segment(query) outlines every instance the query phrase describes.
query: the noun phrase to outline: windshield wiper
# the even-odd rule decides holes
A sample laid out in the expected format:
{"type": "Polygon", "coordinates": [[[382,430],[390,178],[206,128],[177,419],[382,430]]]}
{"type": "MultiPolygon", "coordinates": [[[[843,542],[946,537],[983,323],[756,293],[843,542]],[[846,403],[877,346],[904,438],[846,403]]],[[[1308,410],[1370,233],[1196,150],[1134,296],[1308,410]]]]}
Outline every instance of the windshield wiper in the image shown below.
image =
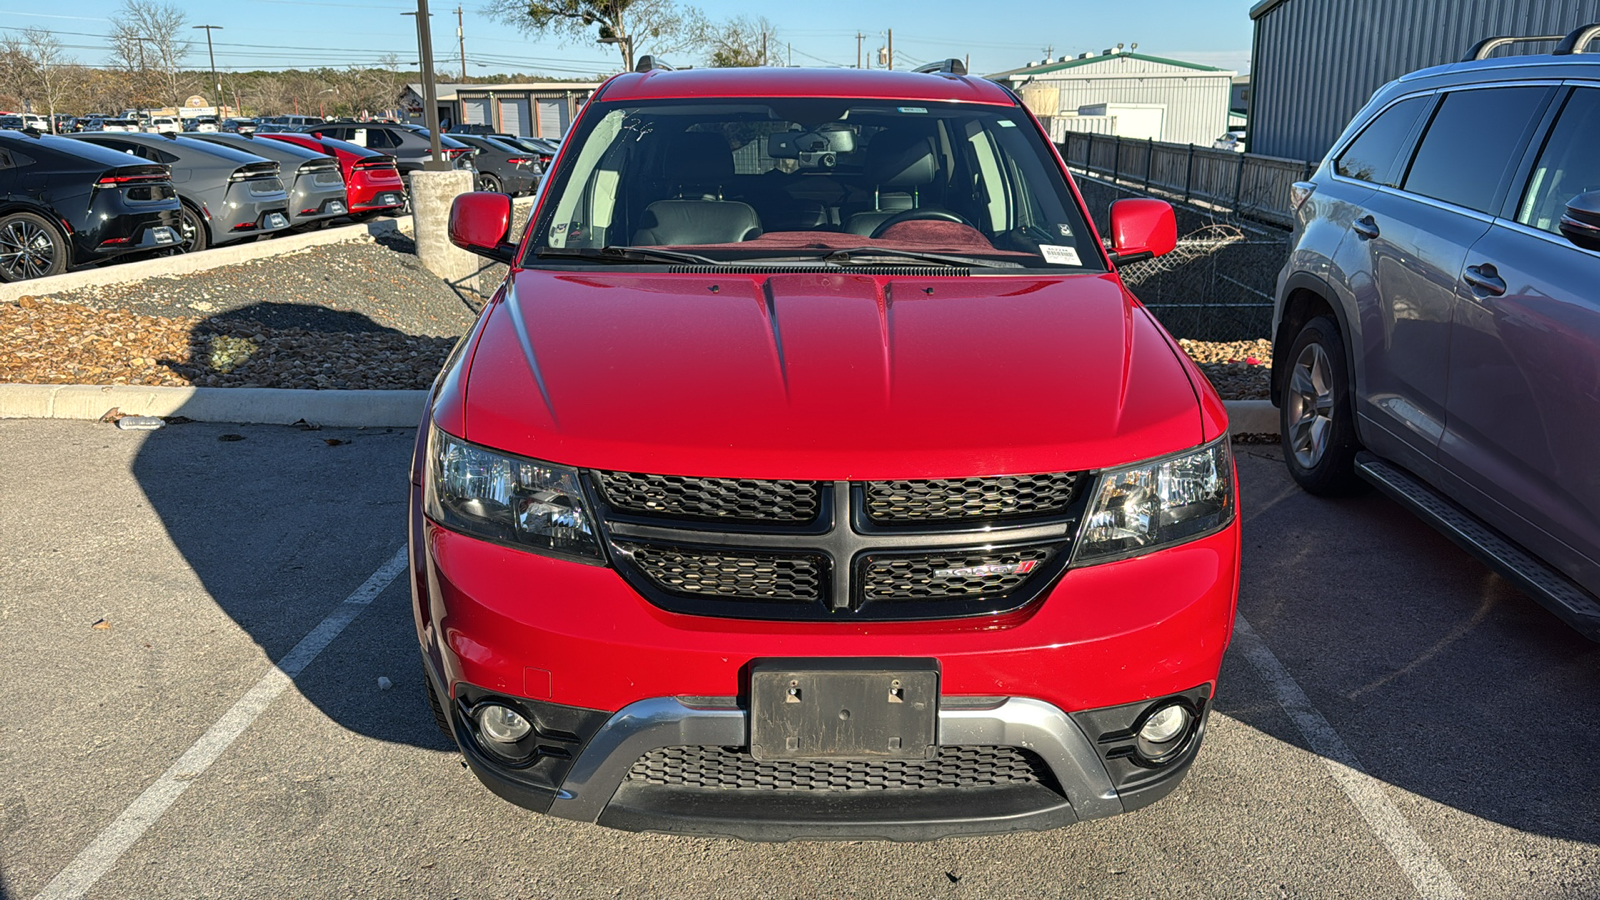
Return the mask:
{"type": "Polygon", "coordinates": [[[823,261],[843,265],[861,265],[880,264],[886,261],[914,261],[954,266],[989,268],[1025,268],[1019,263],[948,254],[922,252],[869,246],[855,248],[834,250],[820,257],[823,261]]]}
{"type": "Polygon", "coordinates": [[[692,253],[654,248],[621,246],[609,246],[602,248],[557,248],[546,246],[538,249],[534,254],[540,258],[561,258],[580,259],[606,263],[661,262],[696,265],[722,266],[723,262],[692,253]]]}

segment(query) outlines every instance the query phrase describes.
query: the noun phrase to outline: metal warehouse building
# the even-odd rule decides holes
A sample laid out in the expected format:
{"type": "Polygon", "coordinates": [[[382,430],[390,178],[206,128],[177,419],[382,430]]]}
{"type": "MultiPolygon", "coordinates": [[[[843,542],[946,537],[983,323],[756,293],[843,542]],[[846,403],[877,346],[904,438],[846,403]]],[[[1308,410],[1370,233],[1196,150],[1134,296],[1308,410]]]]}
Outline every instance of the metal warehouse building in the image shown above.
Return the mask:
{"type": "MultiPolygon", "coordinates": [[[[524,136],[560,139],[580,108],[597,87],[599,83],[542,82],[507,84],[438,84],[436,88],[441,122],[487,125],[500,132],[524,136]]],[[[419,124],[423,121],[421,84],[411,84],[403,93],[402,102],[411,120],[419,124]]]]}
{"type": "Polygon", "coordinates": [[[1063,140],[1063,131],[1085,131],[1207,147],[1228,129],[1229,99],[1235,72],[1112,48],[1101,53],[1051,59],[988,76],[991,80],[1006,83],[1019,93],[1035,114],[1048,120],[1054,139],[1063,140]]]}
{"type": "MultiPolygon", "coordinates": [[[[1250,10],[1255,32],[1251,79],[1249,151],[1269,156],[1309,160],[1321,159],[1352,117],[1382,84],[1417,69],[1460,61],[1481,38],[1500,35],[1564,35],[1587,23],[1600,22],[1600,0],[1286,0],[1262,0],[1250,10]]],[[[1498,55],[1550,52],[1554,43],[1517,44],[1494,52],[1498,55]]]]}

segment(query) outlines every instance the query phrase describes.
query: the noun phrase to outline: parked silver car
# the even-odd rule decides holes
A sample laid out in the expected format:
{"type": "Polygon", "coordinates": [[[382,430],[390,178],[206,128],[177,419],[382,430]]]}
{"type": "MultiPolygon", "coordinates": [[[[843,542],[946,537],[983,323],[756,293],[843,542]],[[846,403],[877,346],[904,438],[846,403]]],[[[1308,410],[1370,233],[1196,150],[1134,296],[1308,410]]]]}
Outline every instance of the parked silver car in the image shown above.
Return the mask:
{"type": "Polygon", "coordinates": [[[1293,186],[1296,213],[1291,254],[1279,280],[1274,339],[1274,399],[1280,406],[1285,455],[1292,477],[1313,494],[1340,493],[1368,480],[1472,551],[1577,630],[1600,641],[1600,276],[1600,55],[1579,52],[1600,30],[1594,25],[1570,35],[1553,54],[1473,60],[1414,73],[1383,87],[1357,116],[1310,180],[1293,186]]]}
{"type": "Polygon", "coordinates": [[[349,214],[346,187],[336,158],[297,145],[274,140],[256,139],[248,135],[215,133],[195,133],[184,136],[276,161],[280,167],[280,177],[289,193],[289,219],[294,226],[315,225],[349,214]]]}
{"type": "Polygon", "coordinates": [[[290,227],[288,196],[279,175],[279,164],[261,156],[178,135],[85,133],[71,138],[90,142],[169,166],[182,206],[181,234],[186,252],[194,252],[211,246],[284,230],[290,227]]]}

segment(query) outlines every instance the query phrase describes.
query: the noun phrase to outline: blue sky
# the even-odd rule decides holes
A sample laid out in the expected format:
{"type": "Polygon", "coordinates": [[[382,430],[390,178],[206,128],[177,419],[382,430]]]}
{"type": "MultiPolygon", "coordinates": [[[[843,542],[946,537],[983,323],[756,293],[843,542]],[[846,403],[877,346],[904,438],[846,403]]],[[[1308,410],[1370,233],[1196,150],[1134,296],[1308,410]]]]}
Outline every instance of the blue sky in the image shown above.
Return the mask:
{"type": "MultiPolygon", "coordinates": [[[[864,33],[863,56],[883,44],[885,30],[893,29],[898,68],[952,56],[971,56],[972,70],[981,74],[1017,67],[1046,55],[1062,56],[1138,42],[1139,51],[1242,71],[1248,70],[1252,28],[1247,13],[1254,0],[1134,0],[995,5],[953,0],[808,0],[771,5],[767,10],[746,0],[702,0],[695,4],[714,20],[740,15],[764,15],[775,25],[795,64],[856,64],[856,32],[864,33]],[[998,15],[973,15],[986,10],[1004,10],[998,15]]],[[[392,52],[406,65],[417,59],[413,19],[399,14],[416,6],[406,0],[232,0],[228,2],[173,1],[193,23],[223,26],[214,36],[219,70],[350,65],[375,62],[392,52]]],[[[529,38],[481,13],[483,0],[462,0],[468,73],[480,75],[519,71],[577,78],[616,69],[618,57],[606,47],[591,43],[529,38]]],[[[0,34],[35,25],[57,32],[71,55],[88,65],[105,62],[104,38],[121,0],[86,0],[42,8],[25,0],[0,0],[0,34]]],[[[455,3],[431,0],[436,60],[442,70],[458,71],[455,3]]],[[[197,31],[190,66],[206,66],[204,33],[197,31]]]]}

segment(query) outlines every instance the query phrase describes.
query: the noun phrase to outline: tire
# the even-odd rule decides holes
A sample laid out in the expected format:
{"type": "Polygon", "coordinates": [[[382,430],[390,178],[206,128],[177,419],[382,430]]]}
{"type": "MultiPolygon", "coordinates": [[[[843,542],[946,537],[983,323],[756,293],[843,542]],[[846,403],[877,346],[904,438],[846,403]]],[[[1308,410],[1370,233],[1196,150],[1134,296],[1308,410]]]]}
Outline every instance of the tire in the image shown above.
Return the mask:
{"type": "Polygon", "coordinates": [[[1344,346],[1338,327],[1330,317],[1322,316],[1307,322],[1291,346],[1285,371],[1280,408],[1280,433],[1286,463],[1293,479],[1311,495],[1338,496],[1358,493],[1366,487],[1354,470],[1354,459],[1361,446],[1356,434],[1344,346]]]}
{"type": "Polygon", "coordinates": [[[206,249],[210,244],[209,233],[206,224],[200,214],[185,202],[181,207],[180,230],[180,236],[183,241],[183,249],[185,253],[198,252],[206,249]]]}
{"type": "Polygon", "coordinates": [[[427,670],[427,663],[424,659],[423,686],[436,725],[446,738],[453,742],[455,737],[452,725],[440,703],[436,694],[432,689],[431,677],[427,670]]]}
{"type": "Polygon", "coordinates": [[[493,192],[503,192],[503,185],[496,175],[488,173],[480,173],[476,176],[474,188],[476,191],[493,192]]]}
{"type": "Polygon", "coordinates": [[[0,282],[14,282],[59,274],[66,271],[70,264],[70,249],[63,234],[46,218],[32,213],[18,212],[0,217],[0,282]]]}

